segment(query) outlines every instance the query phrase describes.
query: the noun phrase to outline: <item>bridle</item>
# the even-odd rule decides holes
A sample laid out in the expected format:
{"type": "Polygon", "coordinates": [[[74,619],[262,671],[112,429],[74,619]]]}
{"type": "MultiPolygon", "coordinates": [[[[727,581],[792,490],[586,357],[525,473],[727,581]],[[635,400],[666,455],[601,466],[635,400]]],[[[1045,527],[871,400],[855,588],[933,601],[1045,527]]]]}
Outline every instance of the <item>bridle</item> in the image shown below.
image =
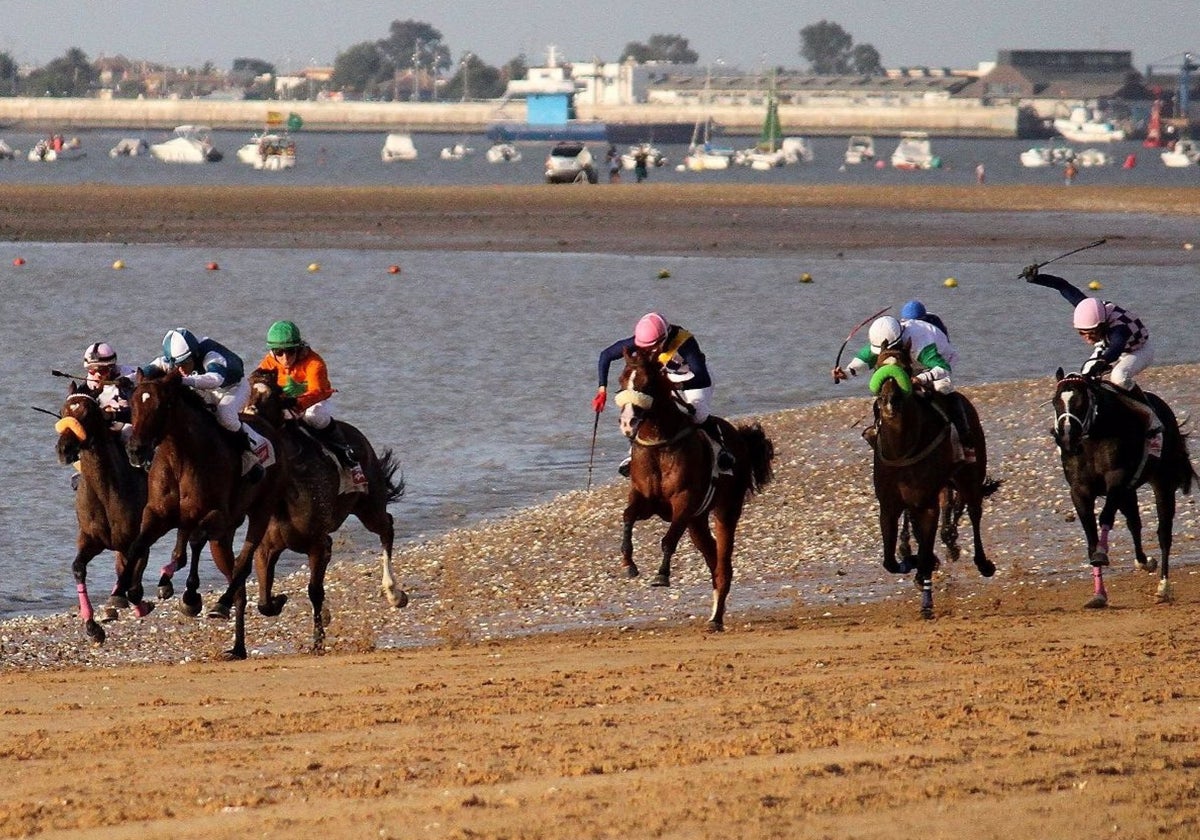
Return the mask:
{"type": "Polygon", "coordinates": [[[1052,433],[1057,445],[1065,451],[1073,451],[1077,449],[1081,441],[1088,435],[1097,413],[1097,400],[1092,392],[1093,386],[1090,380],[1080,375],[1071,375],[1063,378],[1057,385],[1054,403],[1055,413],[1055,421],[1052,433]],[[1063,393],[1072,390],[1072,386],[1082,387],[1088,395],[1086,411],[1081,415],[1071,410],[1069,403],[1063,393]],[[1072,428],[1078,428],[1078,437],[1074,438],[1069,433],[1072,428]]]}
{"type": "MultiPolygon", "coordinates": [[[[695,431],[695,425],[689,422],[678,432],[669,438],[644,439],[637,433],[642,423],[646,418],[656,399],[654,395],[639,389],[633,385],[635,376],[631,373],[624,388],[615,395],[615,402],[623,411],[626,406],[632,407],[632,418],[630,422],[634,442],[647,447],[668,446],[683,440],[695,431]]],[[[680,411],[686,414],[692,412],[692,407],[685,402],[674,388],[669,389],[670,397],[680,411]]]]}

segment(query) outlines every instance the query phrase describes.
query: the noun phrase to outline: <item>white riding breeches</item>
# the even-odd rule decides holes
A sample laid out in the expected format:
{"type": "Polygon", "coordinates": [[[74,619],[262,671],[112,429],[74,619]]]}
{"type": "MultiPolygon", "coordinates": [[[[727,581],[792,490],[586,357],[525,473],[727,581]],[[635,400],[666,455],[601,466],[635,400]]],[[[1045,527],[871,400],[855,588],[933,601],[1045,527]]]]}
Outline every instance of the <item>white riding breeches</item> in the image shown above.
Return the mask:
{"type": "Polygon", "coordinates": [[[678,391],[685,403],[693,408],[692,420],[695,424],[702,424],[709,417],[713,386],[704,388],[678,391]]]}
{"type": "Polygon", "coordinates": [[[322,430],[328,427],[333,420],[333,402],[331,398],[313,404],[303,411],[301,418],[305,424],[316,430],[322,430]]]}
{"type": "Polygon", "coordinates": [[[1129,390],[1134,384],[1134,377],[1152,363],[1154,355],[1152,347],[1148,341],[1137,351],[1122,353],[1118,358],[1105,377],[1114,385],[1124,390],[1129,390]]]}
{"type": "Polygon", "coordinates": [[[251,387],[248,379],[244,378],[231,386],[212,389],[196,389],[205,401],[215,407],[216,418],[222,427],[230,431],[236,432],[242,429],[239,413],[245,409],[251,394],[251,387]]]}

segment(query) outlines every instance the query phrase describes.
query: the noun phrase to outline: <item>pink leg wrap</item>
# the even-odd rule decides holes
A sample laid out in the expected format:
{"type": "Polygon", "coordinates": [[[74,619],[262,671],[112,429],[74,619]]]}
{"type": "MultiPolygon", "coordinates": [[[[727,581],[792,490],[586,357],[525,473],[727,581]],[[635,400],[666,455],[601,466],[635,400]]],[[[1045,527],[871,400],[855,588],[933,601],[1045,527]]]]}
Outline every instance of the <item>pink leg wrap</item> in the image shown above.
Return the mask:
{"type": "Polygon", "coordinates": [[[1094,594],[1098,596],[1107,597],[1107,594],[1103,582],[1102,569],[1099,567],[1092,567],[1092,573],[1094,585],[1094,594]]]}
{"type": "Polygon", "coordinates": [[[1108,548],[1108,542],[1110,527],[1108,526],[1101,526],[1099,532],[1098,547],[1107,554],[1108,548]]]}
{"type": "Polygon", "coordinates": [[[169,562],[161,568],[161,575],[171,579],[174,573],[178,568],[174,562],[169,562]]]}
{"type": "Polygon", "coordinates": [[[142,618],[149,614],[150,609],[144,602],[141,602],[131,605],[137,617],[142,618]]]}
{"type": "Polygon", "coordinates": [[[94,613],[85,583],[77,583],[77,589],[81,619],[85,622],[89,622],[93,619],[94,613]]]}

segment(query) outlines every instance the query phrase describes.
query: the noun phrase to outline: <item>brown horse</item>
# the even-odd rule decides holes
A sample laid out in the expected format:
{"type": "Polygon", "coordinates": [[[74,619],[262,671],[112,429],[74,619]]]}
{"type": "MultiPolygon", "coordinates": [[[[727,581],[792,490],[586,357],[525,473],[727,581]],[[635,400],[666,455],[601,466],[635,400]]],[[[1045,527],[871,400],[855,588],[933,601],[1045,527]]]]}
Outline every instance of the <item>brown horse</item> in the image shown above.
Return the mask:
{"type": "Polygon", "coordinates": [[[279,387],[273,371],[257,370],[251,375],[252,395],[247,410],[278,428],[288,464],[283,485],[283,500],[254,556],[259,583],[258,610],[265,615],[278,615],[287,597],[271,595],[276,564],[285,548],[308,555],[309,573],[308,595],[313,609],[313,652],[324,651],[326,618],[324,580],[331,553],[331,536],[353,513],[367,529],[379,537],[383,553],[383,593],[393,608],[407,605],[407,594],[396,585],[392,569],[394,522],[386,506],[404,496],[404,478],[395,476],[400,466],[389,448],[379,456],[365,436],[354,426],[337,420],[345,438],[356,454],[364,485],[342,488],[342,470],[336,459],[297,420],[285,419],[286,398],[279,387]]]}
{"type": "Polygon", "coordinates": [[[963,504],[972,523],[975,565],[983,577],[993,576],[996,567],[986,556],[981,537],[982,501],[999,487],[999,482],[986,477],[987,455],[985,435],[973,405],[961,393],[974,440],[977,460],[972,464],[956,460],[949,418],[933,401],[915,394],[906,346],[881,353],[870,386],[876,394],[873,472],[874,489],[880,505],[879,517],[883,544],[883,566],[893,574],[916,570],[916,582],[922,591],[921,613],[924,618],[933,618],[932,572],[940,565],[933,549],[941,511],[963,504]],[[897,562],[896,551],[900,517],[907,511],[918,546],[914,565],[906,557],[897,562]]]}
{"type": "Polygon", "coordinates": [[[133,434],[128,446],[131,461],[143,465],[153,456],[148,475],[148,496],[137,536],[128,551],[131,572],[119,579],[132,602],[140,600],[140,581],[151,545],[173,527],[187,533],[203,533],[208,539],[214,562],[230,584],[208,615],[228,619],[231,607],[236,607],[234,645],[226,657],[245,659],[245,583],[252,555],[263,537],[280,499],[283,456],[275,430],[268,424],[247,417],[247,423],[273,444],[277,462],[265,469],[263,477],[253,485],[242,478],[242,447],[233,434],[221,428],[203,399],[183,384],[177,369],[164,376],[151,379],[140,376],[131,400],[133,434]],[[232,546],[235,532],[244,519],[248,520],[245,543],[235,559],[232,546]]]}
{"type": "MultiPolygon", "coordinates": [[[[66,465],[78,462],[81,479],[75,493],[76,516],[78,524],[76,556],[72,565],[79,600],[80,616],[89,637],[98,643],[104,643],[105,631],[96,621],[86,583],[88,563],[103,550],[113,550],[118,577],[128,564],[126,549],[137,535],[147,495],[146,472],[130,465],[118,435],[110,431],[110,421],[91,393],[71,383],[55,430],[59,433],[55,449],[60,463],[66,465]]],[[[169,583],[171,573],[187,564],[186,538],[181,532],[163,576],[169,583]]],[[[184,613],[198,614],[197,576],[184,597],[184,613]]],[[[191,541],[192,568],[195,573],[203,541],[191,541]]],[[[147,604],[138,614],[143,615],[149,611],[147,604]]],[[[115,613],[115,605],[110,600],[110,609],[115,613]]],[[[160,597],[170,597],[163,594],[160,580],[160,597]]]]}
{"type": "Polygon", "coordinates": [[[723,619],[732,577],[732,559],[735,531],[747,496],[762,489],[772,478],[773,445],[758,423],[735,426],[718,418],[725,447],[737,460],[731,474],[718,473],[714,444],[692,421],[660,364],[650,354],[626,351],[617,402],[621,407],[621,429],[633,442],[628,502],[623,514],[622,561],[629,577],[639,575],[633,559],[633,529],[635,522],[657,515],[670,524],[661,540],[662,562],[651,586],[669,586],[671,559],[685,530],[706,561],[713,585],[713,604],[708,626],[709,631],[723,631],[723,619]]]}
{"type": "Polygon", "coordinates": [[[1055,418],[1053,436],[1060,452],[1064,474],[1070,488],[1072,501],[1086,538],[1088,559],[1092,567],[1094,595],[1084,606],[1094,609],[1108,605],[1101,568],[1108,565],[1108,537],[1118,510],[1124,514],[1139,568],[1152,572],[1159,567],[1158,602],[1163,603],[1172,599],[1168,577],[1177,489],[1187,494],[1197,476],[1187,449],[1187,438],[1170,407],[1155,394],[1144,393],[1163,427],[1161,456],[1153,457],[1147,451],[1144,419],[1109,386],[1082,374],[1066,375],[1058,368],[1053,403],[1055,418]],[[1156,505],[1157,529],[1161,563],[1148,559],[1143,549],[1137,488],[1146,482],[1152,486],[1156,505]],[[1097,529],[1095,499],[1105,497],[1097,529]]]}

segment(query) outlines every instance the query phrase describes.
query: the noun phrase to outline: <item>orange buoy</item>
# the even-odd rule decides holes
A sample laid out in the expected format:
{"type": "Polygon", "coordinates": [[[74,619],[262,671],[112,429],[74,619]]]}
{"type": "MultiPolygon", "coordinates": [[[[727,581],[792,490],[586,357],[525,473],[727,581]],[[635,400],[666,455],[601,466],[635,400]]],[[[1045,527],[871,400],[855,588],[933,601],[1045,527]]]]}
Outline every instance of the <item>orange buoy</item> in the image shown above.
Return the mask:
{"type": "Polygon", "coordinates": [[[25,264],[25,259],[21,257],[17,257],[13,259],[12,264],[15,266],[21,266],[25,264]]]}
{"type": "Polygon", "coordinates": [[[1137,161],[1136,154],[1130,153],[1126,158],[1123,164],[1123,169],[1131,169],[1135,168],[1137,161]]]}
{"type": "Polygon", "coordinates": [[[399,265],[394,264],[389,266],[387,270],[389,274],[397,274],[401,273],[401,269],[399,265]]]}
{"type": "Polygon", "coordinates": [[[214,271],[219,270],[219,266],[217,262],[211,261],[206,264],[206,269],[210,271],[214,271]]]}

